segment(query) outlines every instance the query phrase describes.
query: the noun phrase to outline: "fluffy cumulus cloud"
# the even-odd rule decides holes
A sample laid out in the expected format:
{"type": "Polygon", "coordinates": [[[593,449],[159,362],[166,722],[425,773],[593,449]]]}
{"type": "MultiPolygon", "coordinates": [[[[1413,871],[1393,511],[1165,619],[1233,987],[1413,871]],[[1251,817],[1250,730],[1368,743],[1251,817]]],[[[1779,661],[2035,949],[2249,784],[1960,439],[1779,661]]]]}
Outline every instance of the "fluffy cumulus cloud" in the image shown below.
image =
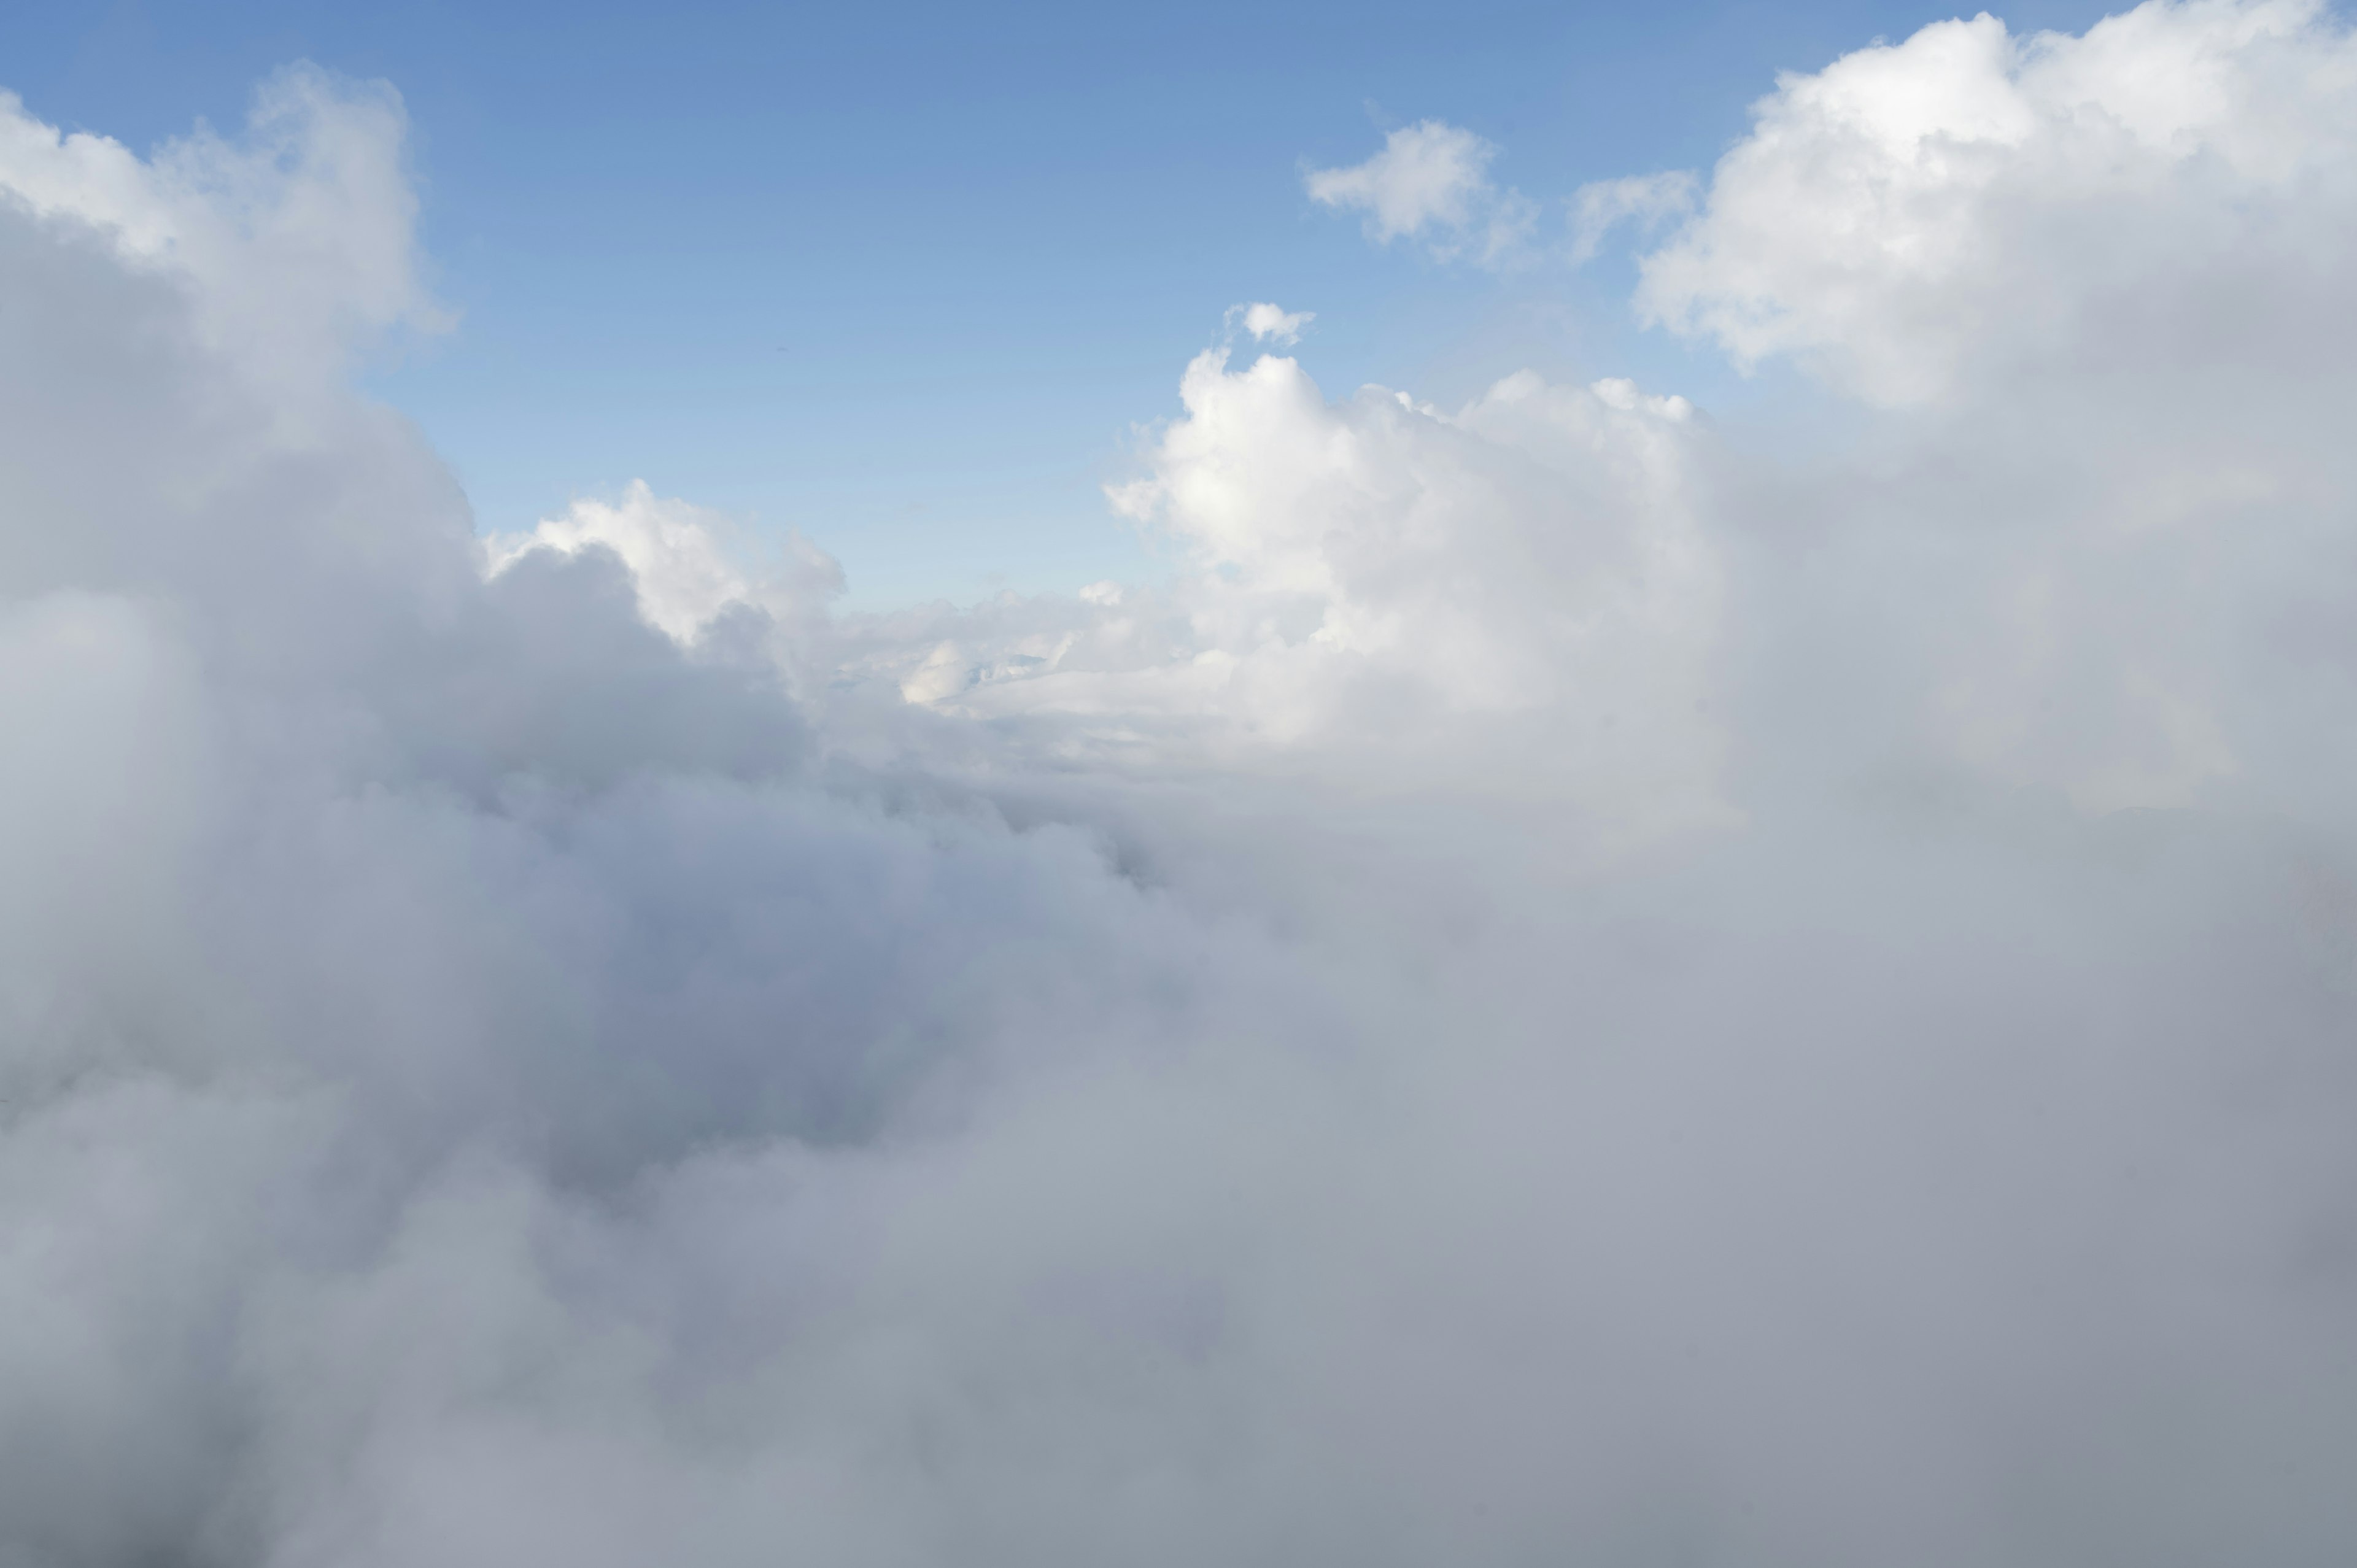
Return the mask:
{"type": "Polygon", "coordinates": [[[1713,338],[1743,362],[1795,353],[1846,389],[1879,403],[1910,403],[1990,387],[2007,371],[2039,376],[2059,367],[2134,378],[2201,361],[2271,376],[2347,357],[2349,320],[2337,267],[2349,247],[2357,116],[2349,88],[2357,60],[2345,26],[2314,0],[2189,0],[2110,17],[2082,35],[2015,36],[1991,16],[1930,26],[1902,43],[1861,50],[1813,75],[1788,76],[1758,109],[1754,131],[1720,162],[1697,220],[1644,263],[1643,308],[1679,330],[1713,338]]]}
{"type": "Polygon", "coordinates": [[[2013,37],[1995,17],[1941,24],[1783,81],[1715,172],[1694,219],[1643,261],[1640,308],[1749,362],[1787,356],[1835,391],[1895,414],[1842,480],[1811,480],[1817,515],[1877,541],[1876,592],[1906,596],[1937,692],[1912,722],[2000,777],[2061,787],[2083,805],[2186,807],[2220,789],[2279,800],[2338,773],[2341,658],[2325,610],[2347,564],[2340,519],[2353,477],[2330,414],[2352,392],[2345,271],[2357,248],[2357,49],[2345,25],[2313,5],[2198,3],[2147,5],[2074,36],[2013,37]]]}
{"type": "Polygon", "coordinates": [[[1312,200],[1332,208],[1363,212],[1367,235],[1383,244],[1403,239],[1421,242],[1440,259],[1468,258],[1492,264],[1507,257],[1526,239],[1536,217],[1533,205],[1512,189],[1496,187],[1487,172],[1499,149],[1473,132],[1429,118],[1388,133],[1383,149],[1356,166],[1307,171],[1304,185],[1312,200]]]}
{"type": "Polygon", "coordinates": [[[244,137],[231,143],[203,128],[142,160],[117,142],[85,133],[63,134],[27,114],[16,95],[0,91],[0,188],[25,214],[102,231],[124,263],[144,274],[178,275],[199,284],[187,296],[192,328],[245,374],[267,373],[292,382],[328,372],[358,332],[403,324],[432,330],[446,321],[419,282],[412,231],[417,206],[401,158],[405,116],[391,90],[335,84],[313,69],[283,70],[258,91],[244,137]]]}
{"type": "MultiPolygon", "coordinates": [[[[1512,375],[1456,407],[1378,387],[1332,396],[1292,357],[1201,355],[1112,502],[1167,548],[1166,581],[883,614],[838,612],[831,562],[641,486],[489,541],[415,431],[348,389],[345,361],[371,335],[426,326],[392,93],[297,72],[266,87],[248,132],[135,155],[0,107],[0,1564],[398,1568],[521,1563],[1163,1563],[2341,1564],[2357,1546],[2357,561],[2344,432],[2357,91],[2337,20],[2266,2],[2150,5],[2070,39],[1953,23],[1784,81],[1646,263],[1641,307],[1747,360],[1790,357],[1827,388],[1824,429],[1773,445],[1653,388],[1512,375]]],[[[1598,218],[1676,219],[1664,186],[1599,197],[1598,218]]],[[[1280,349],[1299,322],[1274,307],[1244,329],[1280,349]]]]}
{"type": "Polygon", "coordinates": [[[544,520],[529,533],[490,536],[484,542],[486,571],[492,578],[546,552],[573,558],[593,550],[610,552],[628,568],[641,618],[683,644],[692,644],[719,618],[738,607],[759,607],[779,620],[796,621],[843,587],[840,566],[795,533],[785,542],[789,560],[766,572],[747,569],[748,543],[737,538],[741,532],[725,516],[678,499],[656,497],[643,481],[633,481],[618,503],[579,498],[561,518],[544,520]]]}

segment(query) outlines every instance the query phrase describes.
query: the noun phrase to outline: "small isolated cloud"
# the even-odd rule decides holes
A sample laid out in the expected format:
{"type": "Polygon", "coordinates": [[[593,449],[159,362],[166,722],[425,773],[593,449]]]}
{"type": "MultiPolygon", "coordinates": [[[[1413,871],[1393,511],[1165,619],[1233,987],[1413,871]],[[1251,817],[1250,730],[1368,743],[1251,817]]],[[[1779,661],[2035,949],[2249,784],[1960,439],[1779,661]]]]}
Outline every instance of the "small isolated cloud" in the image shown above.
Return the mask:
{"type": "Polygon", "coordinates": [[[1232,324],[1240,320],[1244,328],[1257,340],[1289,346],[1298,341],[1303,329],[1316,318],[1314,312],[1287,312],[1273,303],[1260,302],[1231,307],[1227,317],[1232,324]]]}
{"type": "Polygon", "coordinates": [[[1571,262],[1577,265],[1594,258],[1606,236],[1621,223],[1633,221],[1648,231],[1693,209],[1696,189],[1695,175],[1686,171],[1671,171],[1595,182],[1581,187],[1573,199],[1571,262]]]}
{"type": "Polygon", "coordinates": [[[1369,238],[1384,244],[1402,238],[1422,241],[1437,258],[1453,259],[1469,253],[1485,263],[1495,263],[1527,236],[1535,211],[1531,202],[1515,191],[1493,185],[1487,171],[1499,148],[1478,134],[1438,120],[1426,120],[1389,133],[1383,150],[1362,163],[1346,167],[1309,170],[1304,179],[1308,196],[1325,206],[1363,211],[1369,238]]]}

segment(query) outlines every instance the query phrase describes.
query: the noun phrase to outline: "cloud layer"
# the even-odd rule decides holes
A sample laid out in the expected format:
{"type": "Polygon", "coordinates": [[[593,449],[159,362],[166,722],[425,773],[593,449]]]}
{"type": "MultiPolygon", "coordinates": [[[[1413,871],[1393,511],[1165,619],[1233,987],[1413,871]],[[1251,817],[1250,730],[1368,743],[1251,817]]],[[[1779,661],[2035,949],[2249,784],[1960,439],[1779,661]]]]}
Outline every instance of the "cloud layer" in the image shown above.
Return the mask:
{"type": "MultiPolygon", "coordinates": [[[[1958,22],[1785,80],[1645,264],[1640,307],[1747,360],[1791,355],[1829,392],[1824,426],[1773,451],[1657,390],[1513,375],[1454,409],[1380,387],[1330,398],[1291,357],[1200,356],[1113,501],[1168,549],[1168,583],[855,617],[829,608],[839,575],[800,540],[766,557],[716,514],[639,488],[488,542],[417,434],[347,387],[344,364],[372,334],[425,325],[393,95],[299,71],[265,87],[250,131],[135,156],[0,105],[0,1563],[395,1568],[502,1563],[1520,1563],[2340,1564],[2357,1542],[2357,725],[2345,354],[2356,105],[2346,29],[2318,10],[2155,4],[2072,40],[1958,22]]],[[[1334,188],[1399,235],[1474,235],[1488,155],[1431,122],[1334,188]]],[[[1305,312],[1243,321],[1282,345],[1305,312]]]]}

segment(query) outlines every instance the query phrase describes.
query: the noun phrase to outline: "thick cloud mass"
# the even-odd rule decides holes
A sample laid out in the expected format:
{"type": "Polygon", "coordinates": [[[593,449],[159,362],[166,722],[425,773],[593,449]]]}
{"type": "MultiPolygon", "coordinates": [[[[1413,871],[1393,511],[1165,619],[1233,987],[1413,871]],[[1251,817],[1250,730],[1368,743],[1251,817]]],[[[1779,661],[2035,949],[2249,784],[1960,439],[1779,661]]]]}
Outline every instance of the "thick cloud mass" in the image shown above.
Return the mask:
{"type": "Polygon", "coordinates": [[[2339,262],[2349,253],[2357,171],[2357,54],[2343,26],[2312,0],[2194,0],[2114,16],[2082,36],[2013,37],[1990,15],[1929,27],[1901,44],[1862,49],[1813,76],[1788,76],[1757,109],[1754,133],[1720,163],[1703,217],[1645,263],[1641,303],[1652,317],[1716,338],[1741,360],[1799,352],[1859,395],[1890,404],[1996,390],[2009,372],[2170,374],[2232,368],[2272,376],[2347,360],[2351,326],[2339,262]]]}
{"type": "Polygon", "coordinates": [[[764,558],[708,513],[639,489],[490,541],[414,430],[347,390],[347,359],[375,333],[426,328],[394,97],[297,71],[265,87],[249,134],[134,155],[0,106],[0,1568],[1010,1563],[2346,1564],[2357,1552],[2357,577],[2345,342],[2357,257],[2357,57],[2340,21],[2311,7],[2154,4],[2072,40],[1955,22],[1784,81],[1644,265],[1641,307],[1746,360],[1792,354],[1828,391],[1823,428],[1771,455],[1669,394],[1514,375],[1456,410],[1379,388],[1329,399],[1295,359],[1206,352],[1114,502],[1168,547],[1169,583],[869,617],[833,612],[834,564],[799,539],[764,558]]]}

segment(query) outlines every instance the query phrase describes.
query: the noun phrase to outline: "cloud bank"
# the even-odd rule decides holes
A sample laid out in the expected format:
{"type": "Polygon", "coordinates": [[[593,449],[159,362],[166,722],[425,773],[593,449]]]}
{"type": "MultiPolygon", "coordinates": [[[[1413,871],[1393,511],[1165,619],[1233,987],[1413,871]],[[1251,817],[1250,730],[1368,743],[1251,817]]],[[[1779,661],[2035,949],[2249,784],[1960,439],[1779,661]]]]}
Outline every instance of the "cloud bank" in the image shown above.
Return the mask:
{"type": "Polygon", "coordinates": [[[1453,409],[1380,387],[1329,397],[1295,359],[1202,354],[1113,503],[1168,549],[1168,583],[849,616],[814,546],[762,554],[719,516],[639,488],[490,541],[416,432],[346,385],[356,347],[436,319],[417,278],[397,99],[306,71],[267,84],[247,133],[134,154],[0,111],[0,1563],[416,1568],[481,1563],[1521,1563],[2341,1564],[2357,1543],[2357,1141],[2356,598],[2346,446],[2357,92],[2343,25],[2298,5],[2150,5],[2072,39],[1952,23],[1784,81],[1643,264],[1639,309],[1749,361],[1789,357],[1826,389],[1825,428],[1770,451],[1661,390],[1513,375],[1453,409]]]}

